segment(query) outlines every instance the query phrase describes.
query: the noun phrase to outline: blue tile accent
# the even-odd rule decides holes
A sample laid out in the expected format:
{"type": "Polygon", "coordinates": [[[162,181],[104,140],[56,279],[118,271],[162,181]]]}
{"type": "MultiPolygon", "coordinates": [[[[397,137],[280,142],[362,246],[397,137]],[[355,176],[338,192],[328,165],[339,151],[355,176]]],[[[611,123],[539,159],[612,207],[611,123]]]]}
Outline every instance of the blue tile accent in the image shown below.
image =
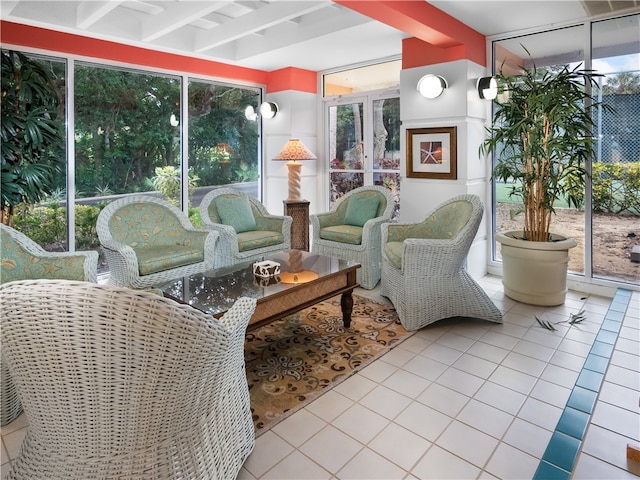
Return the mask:
{"type": "Polygon", "coordinates": [[[589,353],[558,423],[535,473],[532,480],[569,480],[587,428],[596,403],[598,393],[602,384],[623,320],[631,298],[632,291],[624,289],[618,289],[610,305],[604,320],[589,353]]]}
{"type": "Polygon", "coordinates": [[[602,383],[604,376],[603,374],[591,371],[583,368],[576,382],[576,385],[580,386],[593,391],[598,392],[602,383]]]}
{"type": "Polygon", "coordinates": [[[581,441],[563,433],[557,431],[553,433],[542,459],[567,471],[572,471],[574,463],[580,447],[581,441]]]}
{"type": "Polygon", "coordinates": [[[570,473],[544,461],[541,461],[534,475],[533,480],[569,480],[570,476],[570,473]]]}
{"type": "Polygon", "coordinates": [[[597,398],[597,393],[593,391],[577,386],[575,386],[567,402],[567,406],[584,412],[588,414],[592,414],[597,398]]]}
{"type": "Polygon", "coordinates": [[[609,319],[605,319],[601,327],[601,329],[609,331],[618,333],[620,330],[622,323],[623,322],[615,320],[609,319]]]}
{"type": "Polygon", "coordinates": [[[609,362],[609,358],[600,356],[593,354],[589,354],[584,364],[583,368],[596,372],[604,374],[606,371],[609,362]]]}
{"type": "Polygon", "coordinates": [[[596,340],[601,342],[606,343],[613,345],[614,345],[616,340],[617,340],[617,333],[612,332],[604,330],[601,329],[596,337],[596,340]]]}
{"type": "Polygon", "coordinates": [[[566,434],[579,440],[583,439],[590,417],[590,415],[584,412],[571,408],[565,408],[565,409],[556,427],[556,431],[566,434]]]}
{"type": "Polygon", "coordinates": [[[605,318],[607,320],[612,320],[620,322],[623,320],[624,316],[624,312],[621,312],[609,310],[605,318]]]}
{"type": "Polygon", "coordinates": [[[613,344],[604,343],[596,340],[593,345],[591,349],[591,353],[601,356],[605,357],[610,358],[614,348],[613,344]]]}

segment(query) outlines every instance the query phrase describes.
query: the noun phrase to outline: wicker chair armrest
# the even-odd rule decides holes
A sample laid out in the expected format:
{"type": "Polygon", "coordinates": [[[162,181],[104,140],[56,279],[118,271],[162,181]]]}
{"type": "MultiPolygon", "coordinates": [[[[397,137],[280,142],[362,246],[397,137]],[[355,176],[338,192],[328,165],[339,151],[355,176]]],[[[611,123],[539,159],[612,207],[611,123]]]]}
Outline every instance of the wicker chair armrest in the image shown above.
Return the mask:
{"type": "Polygon", "coordinates": [[[442,239],[426,239],[410,238],[403,241],[403,269],[406,274],[421,276],[435,276],[442,272],[451,270],[452,266],[457,264],[456,258],[461,256],[460,261],[464,260],[465,253],[460,249],[460,243],[454,240],[442,239]]]}
{"type": "Polygon", "coordinates": [[[241,330],[243,337],[249,321],[255,310],[257,299],[246,297],[240,297],[224,315],[216,321],[226,329],[228,333],[232,334],[238,330],[241,330]]]}
{"type": "Polygon", "coordinates": [[[124,263],[131,266],[131,269],[135,267],[135,271],[138,272],[138,262],[137,257],[133,248],[128,245],[112,240],[103,240],[101,243],[101,247],[105,250],[109,251],[113,255],[119,256],[124,263]]]}

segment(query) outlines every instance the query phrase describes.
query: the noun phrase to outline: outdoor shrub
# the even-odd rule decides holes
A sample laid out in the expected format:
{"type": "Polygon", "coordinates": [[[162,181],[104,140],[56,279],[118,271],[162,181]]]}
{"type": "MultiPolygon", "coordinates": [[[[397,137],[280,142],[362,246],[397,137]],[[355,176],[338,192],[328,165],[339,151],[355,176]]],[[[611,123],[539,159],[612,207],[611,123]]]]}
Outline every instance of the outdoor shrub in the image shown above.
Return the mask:
{"type": "Polygon", "coordinates": [[[627,212],[636,215],[640,215],[640,163],[611,163],[595,162],[592,169],[593,189],[593,210],[598,212],[617,213],[627,212]]]}

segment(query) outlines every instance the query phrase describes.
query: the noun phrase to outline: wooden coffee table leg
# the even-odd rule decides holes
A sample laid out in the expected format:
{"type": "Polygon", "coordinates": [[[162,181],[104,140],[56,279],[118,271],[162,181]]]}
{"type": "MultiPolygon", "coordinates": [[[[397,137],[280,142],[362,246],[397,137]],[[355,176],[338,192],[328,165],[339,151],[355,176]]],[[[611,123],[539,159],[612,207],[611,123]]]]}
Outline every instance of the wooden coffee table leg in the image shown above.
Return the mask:
{"type": "Polygon", "coordinates": [[[352,290],[343,293],[341,297],[341,303],[343,318],[343,323],[345,328],[349,328],[351,323],[351,317],[353,306],[353,301],[352,290]]]}

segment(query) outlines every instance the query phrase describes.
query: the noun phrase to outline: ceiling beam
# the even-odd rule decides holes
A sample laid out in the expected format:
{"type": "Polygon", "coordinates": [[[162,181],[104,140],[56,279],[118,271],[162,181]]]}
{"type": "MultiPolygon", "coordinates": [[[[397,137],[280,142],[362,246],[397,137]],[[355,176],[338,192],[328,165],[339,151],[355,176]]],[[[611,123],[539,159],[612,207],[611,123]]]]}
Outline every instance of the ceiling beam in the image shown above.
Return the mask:
{"type": "Polygon", "coordinates": [[[424,1],[400,0],[333,0],[337,3],[399,30],[432,45],[443,48],[476,42],[485,42],[484,36],[453,17],[424,1]]]}
{"type": "Polygon", "coordinates": [[[119,6],[123,1],[105,1],[93,2],[83,1],[78,4],[76,11],[76,24],[77,28],[84,30],[89,28],[99,20],[119,6]]]}
{"type": "Polygon", "coordinates": [[[153,17],[142,25],[142,41],[147,42],[153,41],[186,25],[221,8],[228,2],[222,1],[213,1],[209,2],[183,2],[168,4],[172,5],[161,14],[153,17]]]}
{"type": "Polygon", "coordinates": [[[235,19],[225,23],[208,32],[199,32],[196,37],[195,51],[200,53],[279,24],[326,7],[332,3],[325,1],[278,1],[235,19]]]}

